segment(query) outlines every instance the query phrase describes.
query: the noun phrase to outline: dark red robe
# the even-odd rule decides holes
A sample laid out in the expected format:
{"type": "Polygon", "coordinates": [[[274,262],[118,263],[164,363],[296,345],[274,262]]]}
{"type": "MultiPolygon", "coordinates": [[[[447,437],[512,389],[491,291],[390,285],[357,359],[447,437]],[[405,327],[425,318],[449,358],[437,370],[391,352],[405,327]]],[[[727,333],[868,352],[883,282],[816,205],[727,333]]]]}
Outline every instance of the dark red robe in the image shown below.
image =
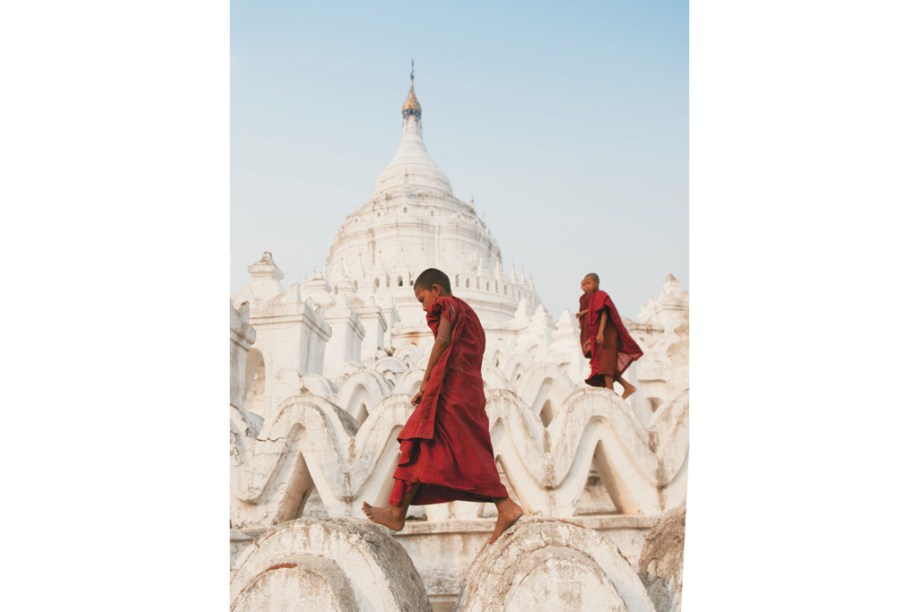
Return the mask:
{"type": "Polygon", "coordinates": [[[463,301],[453,296],[440,296],[427,313],[427,322],[436,337],[442,314],[452,323],[451,342],[433,368],[423,398],[407,421],[399,435],[401,455],[394,475],[395,481],[389,503],[398,506],[413,482],[421,483],[412,500],[411,505],[422,505],[460,500],[471,501],[488,501],[509,496],[498,476],[490,436],[481,368],[485,346],[485,333],[473,309],[463,301]]]}
{"type": "Polygon", "coordinates": [[[579,319],[581,330],[581,345],[584,356],[590,358],[591,371],[585,382],[592,386],[605,387],[604,376],[611,376],[615,381],[631,363],[642,356],[643,352],[637,343],[631,336],[622,321],[616,307],[607,293],[599,289],[592,293],[581,295],[579,311],[588,310],[586,314],[579,319]],[[608,318],[604,333],[604,341],[599,345],[596,340],[601,316],[605,310],[608,318]]]}

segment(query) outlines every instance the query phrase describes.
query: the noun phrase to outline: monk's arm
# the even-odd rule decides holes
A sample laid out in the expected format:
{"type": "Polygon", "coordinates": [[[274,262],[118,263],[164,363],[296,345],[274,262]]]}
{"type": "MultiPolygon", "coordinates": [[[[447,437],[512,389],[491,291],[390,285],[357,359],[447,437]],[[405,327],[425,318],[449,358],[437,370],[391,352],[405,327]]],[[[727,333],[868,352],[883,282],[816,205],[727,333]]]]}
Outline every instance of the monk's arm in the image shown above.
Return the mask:
{"type": "Polygon", "coordinates": [[[604,333],[608,316],[606,310],[604,309],[601,316],[598,329],[597,340],[598,342],[602,342],[603,340],[604,333]]]}
{"type": "Polygon", "coordinates": [[[452,326],[452,322],[445,316],[442,313],[440,319],[438,326],[438,330],[426,370],[424,375],[423,382],[427,383],[434,367],[451,342],[452,326]]]}
{"type": "Polygon", "coordinates": [[[452,324],[448,318],[441,314],[438,330],[421,386],[420,390],[412,400],[413,405],[420,402],[434,367],[451,342],[452,324]]]}

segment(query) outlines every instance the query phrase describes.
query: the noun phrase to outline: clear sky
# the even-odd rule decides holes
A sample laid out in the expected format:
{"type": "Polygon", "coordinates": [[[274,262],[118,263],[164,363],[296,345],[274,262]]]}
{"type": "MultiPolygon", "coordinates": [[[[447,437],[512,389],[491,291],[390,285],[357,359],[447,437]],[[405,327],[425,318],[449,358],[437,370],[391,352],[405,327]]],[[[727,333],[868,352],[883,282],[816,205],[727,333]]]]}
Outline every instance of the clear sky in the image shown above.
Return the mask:
{"type": "Polygon", "coordinates": [[[532,274],[540,297],[554,317],[576,306],[581,276],[594,270],[624,315],[636,320],[641,305],[657,295],[668,273],[673,273],[688,290],[688,15],[686,0],[638,3],[625,1],[489,3],[232,1],[231,8],[231,292],[237,292],[249,278],[245,268],[268,249],[285,275],[285,287],[324,262],[334,234],[346,215],[369,200],[375,179],[395,153],[401,134],[401,105],[408,89],[411,59],[415,59],[415,88],[423,110],[424,139],[429,153],[450,179],[457,197],[466,201],[474,195],[478,211],[500,246],[507,271],[512,261],[532,274]]]}

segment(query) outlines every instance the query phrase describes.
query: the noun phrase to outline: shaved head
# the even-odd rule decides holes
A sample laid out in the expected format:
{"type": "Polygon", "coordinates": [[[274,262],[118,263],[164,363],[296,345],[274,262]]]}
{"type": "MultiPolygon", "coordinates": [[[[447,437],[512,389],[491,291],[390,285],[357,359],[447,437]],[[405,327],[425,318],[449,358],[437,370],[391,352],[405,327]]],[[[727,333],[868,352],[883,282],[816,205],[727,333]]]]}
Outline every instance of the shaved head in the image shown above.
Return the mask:
{"type": "Polygon", "coordinates": [[[421,289],[425,289],[430,290],[435,284],[440,286],[448,295],[452,294],[449,277],[443,272],[434,268],[429,268],[420,273],[414,282],[414,287],[421,289]]]}

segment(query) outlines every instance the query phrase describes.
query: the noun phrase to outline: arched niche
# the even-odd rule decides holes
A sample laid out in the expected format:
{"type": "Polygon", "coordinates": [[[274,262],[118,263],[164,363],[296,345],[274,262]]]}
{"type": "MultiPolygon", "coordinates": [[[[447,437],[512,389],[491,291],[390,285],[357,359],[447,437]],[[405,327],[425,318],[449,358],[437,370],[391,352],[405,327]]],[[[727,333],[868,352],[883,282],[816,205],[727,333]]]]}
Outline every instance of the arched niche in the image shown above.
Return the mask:
{"type": "Polygon", "coordinates": [[[258,414],[263,414],[265,398],[265,384],[266,372],[265,361],[262,353],[259,349],[253,348],[248,351],[246,359],[245,382],[243,396],[243,409],[250,412],[254,412],[258,414]]]}

